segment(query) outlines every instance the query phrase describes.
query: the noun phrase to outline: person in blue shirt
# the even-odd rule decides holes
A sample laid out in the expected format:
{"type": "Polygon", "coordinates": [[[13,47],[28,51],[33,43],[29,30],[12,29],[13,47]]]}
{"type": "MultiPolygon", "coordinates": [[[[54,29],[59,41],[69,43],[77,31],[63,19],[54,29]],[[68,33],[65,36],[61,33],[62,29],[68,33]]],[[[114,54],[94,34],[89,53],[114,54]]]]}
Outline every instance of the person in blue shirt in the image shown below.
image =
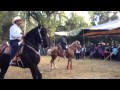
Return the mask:
{"type": "Polygon", "coordinates": [[[114,46],[113,50],[112,48],[113,55],[112,53],[113,60],[117,60],[117,55],[118,51],[116,46],[114,46]]]}
{"type": "Polygon", "coordinates": [[[67,47],[66,49],[67,45],[67,40],[66,36],[62,36],[61,41],[60,39],[60,44],[63,50],[63,55],[65,59],[66,57],[66,53],[67,47]]]}

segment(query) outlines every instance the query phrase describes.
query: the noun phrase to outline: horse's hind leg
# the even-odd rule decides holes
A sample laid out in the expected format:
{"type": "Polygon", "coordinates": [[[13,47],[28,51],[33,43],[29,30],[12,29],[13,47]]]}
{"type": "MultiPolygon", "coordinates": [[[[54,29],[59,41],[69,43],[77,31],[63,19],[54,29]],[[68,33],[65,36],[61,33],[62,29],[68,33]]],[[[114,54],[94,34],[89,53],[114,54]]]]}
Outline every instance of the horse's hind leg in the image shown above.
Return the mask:
{"type": "Polygon", "coordinates": [[[51,69],[53,69],[53,59],[51,59],[50,63],[51,65],[51,69]]]}
{"type": "Polygon", "coordinates": [[[55,59],[57,58],[56,56],[53,62],[54,67],[55,69],[58,68],[55,63],[55,59]]]}
{"type": "Polygon", "coordinates": [[[52,56],[52,58],[50,62],[51,64],[51,69],[54,69],[55,65],[55,63],[54,62],[57,56],[52,56]],[[54,64],[54,68],[53,66],[54,64]]]}

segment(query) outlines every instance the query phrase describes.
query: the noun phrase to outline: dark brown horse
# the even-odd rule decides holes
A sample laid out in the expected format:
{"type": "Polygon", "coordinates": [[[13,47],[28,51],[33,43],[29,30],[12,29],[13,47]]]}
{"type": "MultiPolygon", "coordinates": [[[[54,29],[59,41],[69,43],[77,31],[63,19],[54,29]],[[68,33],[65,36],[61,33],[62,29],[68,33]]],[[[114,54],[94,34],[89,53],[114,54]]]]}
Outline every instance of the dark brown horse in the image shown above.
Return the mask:
{"type": "MultiPolygon", "coordinates": [[[[76,49],[81,47],[80,42],[78,41],[73,42],[70,46],[69,44],[68,48],[66,52],[66,56],[68,59],[67,69],[72,69],[72,60],[74,56],[74,53],[76,49]]],[[[55,62],[54,62],[57,57],[57,56],[64,57],[63,54],[62,48],[60,46],[57,46],[53,47],[49,49],[48,48],[48,52],[47,50],[48,55],[51,55],[51,62],[50,60],[51,65],[51,69],[57,68],[55,64],[55,62]],[[53,66],[54,64],[54,68],[53,66]]]]}

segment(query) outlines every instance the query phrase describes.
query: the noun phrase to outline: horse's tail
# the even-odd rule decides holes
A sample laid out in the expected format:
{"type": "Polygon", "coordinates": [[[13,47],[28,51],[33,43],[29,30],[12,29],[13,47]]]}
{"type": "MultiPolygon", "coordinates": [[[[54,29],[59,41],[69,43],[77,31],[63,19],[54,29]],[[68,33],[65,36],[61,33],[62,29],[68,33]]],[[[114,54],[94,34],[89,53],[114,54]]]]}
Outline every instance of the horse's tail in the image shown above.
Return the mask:
{"type": "Polygon", "coordinates": [[[52,50],[50,49],[48,49],[47,52],[48,55],[51,55],[52,50]]]}

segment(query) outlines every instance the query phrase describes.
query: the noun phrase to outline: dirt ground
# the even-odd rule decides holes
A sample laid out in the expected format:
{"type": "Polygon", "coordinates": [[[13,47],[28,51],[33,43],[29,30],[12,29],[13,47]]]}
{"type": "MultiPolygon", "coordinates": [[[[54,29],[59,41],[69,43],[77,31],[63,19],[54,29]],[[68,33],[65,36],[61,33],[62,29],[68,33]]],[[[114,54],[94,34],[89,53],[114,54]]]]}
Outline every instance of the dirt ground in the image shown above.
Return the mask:
{"type": "MultiPolygon", "coordinates": [[[[40,67],[38,68],[42,71],[43,79],[120,79],[120,61],[108,61],[98,60],[88,59],[74,60],[73,58],[73,70],[66,70],[67,60],[67,59],[60,58],[60,60],[58,63],[58,57],[55,62],[58,67],[57,69],[51,70],[50,67],[50,57],[48,56],[42,56],[41,59],[41,61],[38,66],[40,67]]],[[[10,66],[5,76],[5,79],[32,79],[31,73],[29,69],[24,69],[17,67],[10,66]]]]}

